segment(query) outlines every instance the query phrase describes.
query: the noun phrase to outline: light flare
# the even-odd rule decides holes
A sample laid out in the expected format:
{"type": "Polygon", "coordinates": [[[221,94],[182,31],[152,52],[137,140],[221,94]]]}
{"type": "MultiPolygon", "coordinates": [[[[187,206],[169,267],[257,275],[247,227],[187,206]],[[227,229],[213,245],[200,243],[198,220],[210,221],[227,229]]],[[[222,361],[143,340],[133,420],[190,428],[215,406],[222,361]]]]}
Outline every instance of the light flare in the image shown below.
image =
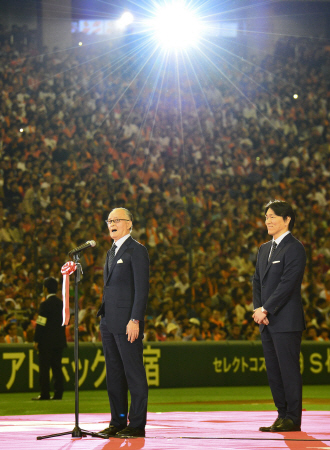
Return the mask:
{"type": "Polygon", "coordinates": [[[202,22],[194,10],[188,7],[185,1],[172,1],[172,2],[160,5],[158,5],[153,18],[149,20],[149,29],[161,46],[166,49],[181,49],[196,46],[200,39],[203,27],[202,22]]]}

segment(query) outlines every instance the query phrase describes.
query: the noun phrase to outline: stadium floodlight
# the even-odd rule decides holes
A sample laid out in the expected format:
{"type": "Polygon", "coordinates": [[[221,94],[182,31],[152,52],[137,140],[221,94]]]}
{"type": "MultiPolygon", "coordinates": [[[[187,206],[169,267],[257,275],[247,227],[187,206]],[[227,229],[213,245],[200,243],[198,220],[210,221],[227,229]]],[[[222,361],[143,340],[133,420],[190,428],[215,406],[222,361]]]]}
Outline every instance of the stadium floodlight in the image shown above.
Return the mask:
{"type": "Polygon", "coordinates": [[[117,24],[118,28],[123,30],[134,21],[134,17],[133,14],[127,11],[126,12],[125,11],[117,22],[117,24]]]}
{"type": "Polygon", "coordinates": [[[148,28],[162,47],[168,49],[181,49],[197,45],[202,29],[202,23],[192,6],[183,0],[165,0],[163,3],[156,5],[154,15],[148,22],[148,28]]]}

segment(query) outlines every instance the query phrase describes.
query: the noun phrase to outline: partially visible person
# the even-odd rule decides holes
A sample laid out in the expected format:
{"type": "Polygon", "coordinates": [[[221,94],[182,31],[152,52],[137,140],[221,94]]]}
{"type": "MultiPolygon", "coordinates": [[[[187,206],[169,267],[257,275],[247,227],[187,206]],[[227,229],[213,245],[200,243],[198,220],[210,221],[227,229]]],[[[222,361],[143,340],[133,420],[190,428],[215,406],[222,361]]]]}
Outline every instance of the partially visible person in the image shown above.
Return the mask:
{"type": "Polygon", "coordinates": [[[201,330],[201,338],[204,340],[212,340],[212,334],[210,330],[211,328],[210,322],[206,320],[204,320],[202,321],[201,330]]]}
{"type": "Polygon", "coordinates": [[[211,326],[212,336],[212,340],[217,341],[226,340],[227,334],[228,333],[224,330],[226,329],[221,328],[216,325],[215,324],[212,328],[211,326]]]}
{"type": "Polygon", "coordinates": [[[305,337],[305,340],[313,341],[317,341],[318,339],[318,334],[317,327],[314,325],[311,325],[307,326],[305,337]]]}
{"type": "Polygon", "coordinates": [[[40,395],[32,399],[35,400],[61,400],[63,395],[64,387],[64,382],[62,370],[62,353],[67,344],[66,343],[65,326],[62,326],[62,319],[63,301],[56,296],[58,285],[57,279],[49,277],[44,280],[43,286],[45,299],[40,305],[34,339],[34,348],[39,352],[39,371],[40,395]],[[54,389],[54,396],[50,396],[50,370],[52,368],[54,389]]]}
{"type": "Polygon", "coordinates": [[[4,329],[7,323],[5,317],[5,311],[1,309],[0,310],[0,331],[4,332],[4,329]]]}
{"type": "Polygon", "coordinates": [[[325,327],[321,327],[319,336],[318,336],[317,340],[320,341],[329,341],[330,339],[330,332],[329,328],[325,327]]]}
{"type": "Polygon", "coordinates": [[[14,322],[9,322],[5,327],[5,334],[6,332],[4,339],[5,343],[11,344],[12,343],[23,343],[23,341],[22,337],[17,335],[17,324],[14,322]]]}
{"type": "Polygon", "coordinates": [[[228,335],[227,340],[237,341],[240,340],[244,340],[244,337],[242,333],[242,329],[240,325],[238,324],[233,324],[231,327],[229,337],[228,335]]]}
{"type": "Polygon", "coordinates": [[[153,342],[157,341],[156,337],[156,333],[155,326],[153,325],[148,325],[145,331],[144,336],[144,342],[153,342]]]}
{"type": "Polygon", "coordinates": [[[166,335],[165,328],[163,322],[157,322],[155,323],[156,337],[156,341],[162,342],[166,340],[166,335]]]}
{"type": "Polygon", "coordinates": [[[166,340],[169,341],[169,340],[174,341],[181,341],[182,339],[178,334],[180,328],[178,324],[174,323],[169,323],[166,328],[166,340]]]}
{"type": "Polygon", "coordinates": [[[190,320],[189,318],[189,324],[185,328],[183,334],[182,340],[185,341],[197,341],[202,340],[200,329],[200,323],[199,319],[195,318],[191,318],[190,320]]]}

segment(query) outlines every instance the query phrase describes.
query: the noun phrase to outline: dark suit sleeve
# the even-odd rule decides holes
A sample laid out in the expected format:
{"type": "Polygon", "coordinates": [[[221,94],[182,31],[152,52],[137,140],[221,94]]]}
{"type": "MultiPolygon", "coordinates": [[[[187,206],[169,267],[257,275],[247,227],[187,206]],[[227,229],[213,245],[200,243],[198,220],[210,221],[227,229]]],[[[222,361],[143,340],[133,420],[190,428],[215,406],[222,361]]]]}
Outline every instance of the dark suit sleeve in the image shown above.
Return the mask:
{"type": "Polygon", "coordinates": [[[132,267],[134,282],[134,297],[132,309],[131,313],[131,317],[138,320],[143,321],[144,319],[147,303],[149,291],[149,258],[147,250],[143,245],[138,245],[133,254],[131,263],[132,267]]]}
{"type": "Polygon", "coordinates": [[[291,296],[294,291],[300,292],[301,284],[306,263],[306,254],[303,246],[300,242],[290,247],[290,251],[285,252],[285,263],[283,272],[275,290],[266,301],[263,306],[270,314],[274,314],[290,300],[291,296]]]}
{"type": "Polygon", "coordinates": [[[262,306],[261,297],[260,274],[259,269],[260,253],[261,247],[258,252],[256,266],[255,272],[253,278],[253,303],[254,309],[256,309],[262,306]]]}
{"type": "MultiPolygon", "coordinates": [[[[46,333],[46,323],[45,325],[41,325],[37,323],[35,332],[34,341],[40,343],[43,339],[46,333]]],[[[41,302],[39,309],[37,322],[40,316],[40,318],[46,318],[48,321],[48,310],[47,305],[45,302],[41,302]]]]}

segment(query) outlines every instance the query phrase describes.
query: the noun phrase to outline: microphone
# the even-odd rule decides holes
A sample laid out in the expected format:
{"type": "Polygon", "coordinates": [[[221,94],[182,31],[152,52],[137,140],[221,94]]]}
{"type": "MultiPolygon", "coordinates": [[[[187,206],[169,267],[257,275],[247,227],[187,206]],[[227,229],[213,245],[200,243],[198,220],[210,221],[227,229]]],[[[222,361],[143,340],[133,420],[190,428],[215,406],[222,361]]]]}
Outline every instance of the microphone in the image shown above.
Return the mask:
{"type": "Polygon", "coordinates": [[[93,240],[89,241],[88,241],[85,243],[76,248],[72,249],[68,254],[69,256],[74,255],[90,247],[94,247],[96,246],[96,242],[93,240]]]}

